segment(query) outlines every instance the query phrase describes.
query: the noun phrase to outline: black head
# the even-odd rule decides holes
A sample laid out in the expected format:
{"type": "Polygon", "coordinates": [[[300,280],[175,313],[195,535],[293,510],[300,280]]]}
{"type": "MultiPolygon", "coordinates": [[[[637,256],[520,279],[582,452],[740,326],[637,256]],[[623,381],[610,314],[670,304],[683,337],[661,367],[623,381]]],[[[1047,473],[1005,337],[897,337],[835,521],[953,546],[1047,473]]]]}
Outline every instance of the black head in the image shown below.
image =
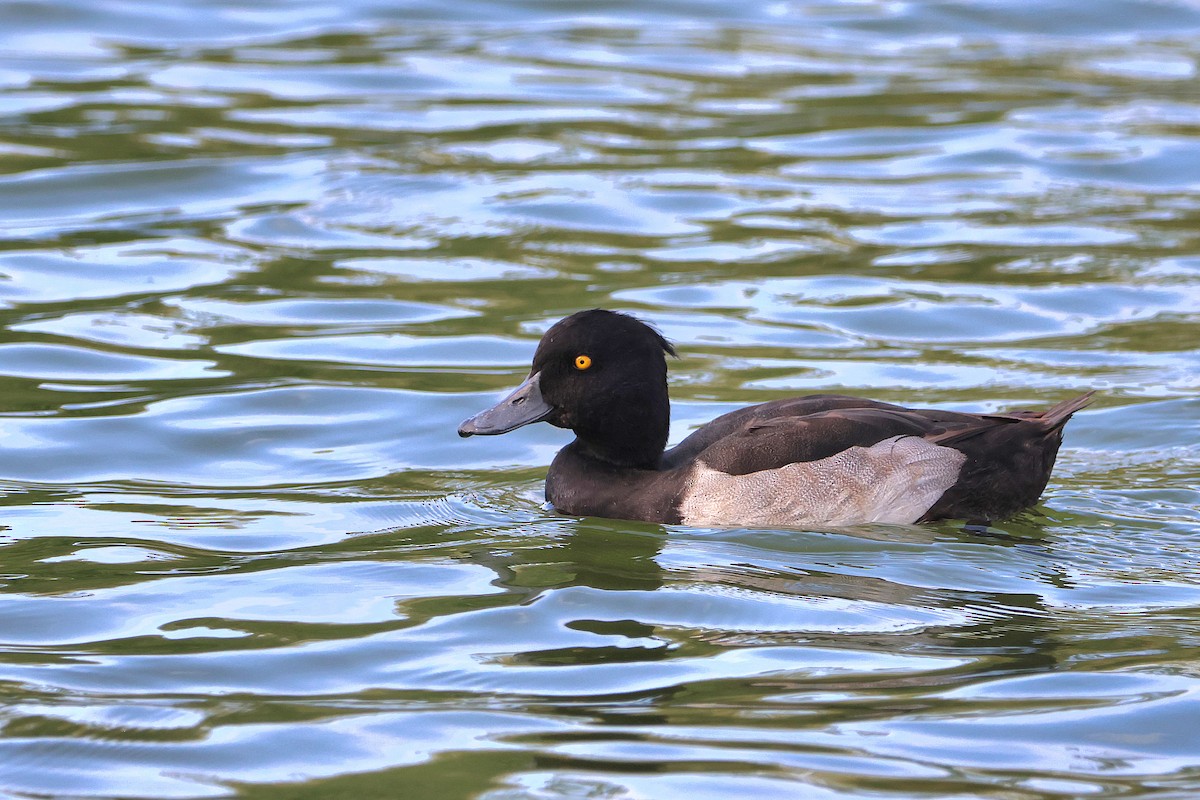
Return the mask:
{"type": "Polygon", "coordinates": [[[666,354],[676,354],[670,344],[655,330],[631,316],[599,309],[578,312],[556,323],[544,334],[534,355],[530,377],[499,404],[464,422],[459,428],[460,435],[499,434],[542,420],[574,431],[583,450],[591,456],[620,466],[653,467],[664,449],[669,425],[669,405],[666,382],[666,354]]]}

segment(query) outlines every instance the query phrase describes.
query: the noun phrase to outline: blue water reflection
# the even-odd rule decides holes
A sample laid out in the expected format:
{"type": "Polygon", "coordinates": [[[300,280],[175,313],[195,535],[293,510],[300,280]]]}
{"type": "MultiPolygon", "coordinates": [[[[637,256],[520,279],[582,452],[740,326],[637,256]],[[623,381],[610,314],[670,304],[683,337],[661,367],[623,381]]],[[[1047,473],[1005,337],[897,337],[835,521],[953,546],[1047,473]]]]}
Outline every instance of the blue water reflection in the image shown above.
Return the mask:
{"type": "Polygon", "coordinates": [[[427,796],[452,798],[705,797],[1190,797],[1200,792],[1198,733],[1200,387],[1200,104],[1194,89],[1200,9],[1188,2],[662,2],[646,5],[481,0],[429,3],[54,0],[0,5],[0,275],[0,795],[19,797],[427,796]],[[559,516],[542,502],[544,468],[567,437],[544,425],[486,441],[457,439],[455,426],[523,377],[539,335],[565,313],[597,305],[635,312],[674,341],[672,440],[728,409],[801,392],[836,391],[975,411],[1044,405],[1093,387],[1100,400],[1074,420],[1043,504],[986,532],[949,525],[828,531],[708,530],[559,516]]]}

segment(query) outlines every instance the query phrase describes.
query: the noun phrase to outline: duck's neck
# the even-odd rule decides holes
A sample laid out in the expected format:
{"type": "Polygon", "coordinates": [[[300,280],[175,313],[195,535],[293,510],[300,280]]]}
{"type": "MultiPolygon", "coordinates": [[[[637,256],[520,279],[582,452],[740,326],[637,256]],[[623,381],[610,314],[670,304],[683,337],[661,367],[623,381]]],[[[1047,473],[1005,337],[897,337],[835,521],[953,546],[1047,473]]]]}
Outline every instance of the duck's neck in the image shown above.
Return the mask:
{"type": "Polygon", "coordinates": [[[670,415],[669,401],[664,380],[661,393],[655,392],[656,397],[640,399],[637,403],[621,404],[622,413],[606,416],[603,423],[593,426],[579,425],[574,428],[577,438],[572,446],[578,453],[616,467],[643,469],[657,469],[668,438],[670,415]]]}

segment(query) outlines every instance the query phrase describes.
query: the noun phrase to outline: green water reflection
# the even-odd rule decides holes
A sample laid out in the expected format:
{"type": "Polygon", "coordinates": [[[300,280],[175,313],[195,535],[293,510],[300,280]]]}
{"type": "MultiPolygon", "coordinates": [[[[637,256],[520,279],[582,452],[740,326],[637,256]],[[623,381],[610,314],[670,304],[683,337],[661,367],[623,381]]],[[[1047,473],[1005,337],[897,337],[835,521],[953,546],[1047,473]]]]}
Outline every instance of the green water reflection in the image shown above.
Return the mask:
{"type": "Polygon", "coordinates": [[[666,2],[653,4],[300,2],[264,6],[183,0],[154,5],[56,0],[0,6],[0,795],[19,797],[593,797],[1184,798],[1200,793],[1198,706],[1200,435],[1200,104],[1194,87],[1200,11],[1185,2],[1018,3],[666,2]],[[986,532],[947,525],[843,531],[699,530],[560,516],[542,504],[542,477],[564,434],[543,426],[485,442],[458,440],[455,426],[524,375],[537,338],[558,317],[592,305],[634,311],[674,341],[672,439],[734,406],[826,390],[975,411],[1044,405],[1093,387],[1101,399],[1074,420],[1042,506],[986,532]]]}

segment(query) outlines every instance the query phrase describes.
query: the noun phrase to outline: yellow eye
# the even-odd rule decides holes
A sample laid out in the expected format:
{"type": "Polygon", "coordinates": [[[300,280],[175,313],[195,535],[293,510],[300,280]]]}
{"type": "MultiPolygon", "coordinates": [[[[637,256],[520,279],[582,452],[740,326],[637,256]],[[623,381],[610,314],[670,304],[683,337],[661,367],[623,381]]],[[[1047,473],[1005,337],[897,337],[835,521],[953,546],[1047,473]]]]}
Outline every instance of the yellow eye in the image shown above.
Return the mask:
{"type": "Polygon", "coordinates": [[[578,355],[574,361],[574,365],[578,370],[583,371],[589,369],[592,364],[592,359],[586,355],[578,355]]]}

